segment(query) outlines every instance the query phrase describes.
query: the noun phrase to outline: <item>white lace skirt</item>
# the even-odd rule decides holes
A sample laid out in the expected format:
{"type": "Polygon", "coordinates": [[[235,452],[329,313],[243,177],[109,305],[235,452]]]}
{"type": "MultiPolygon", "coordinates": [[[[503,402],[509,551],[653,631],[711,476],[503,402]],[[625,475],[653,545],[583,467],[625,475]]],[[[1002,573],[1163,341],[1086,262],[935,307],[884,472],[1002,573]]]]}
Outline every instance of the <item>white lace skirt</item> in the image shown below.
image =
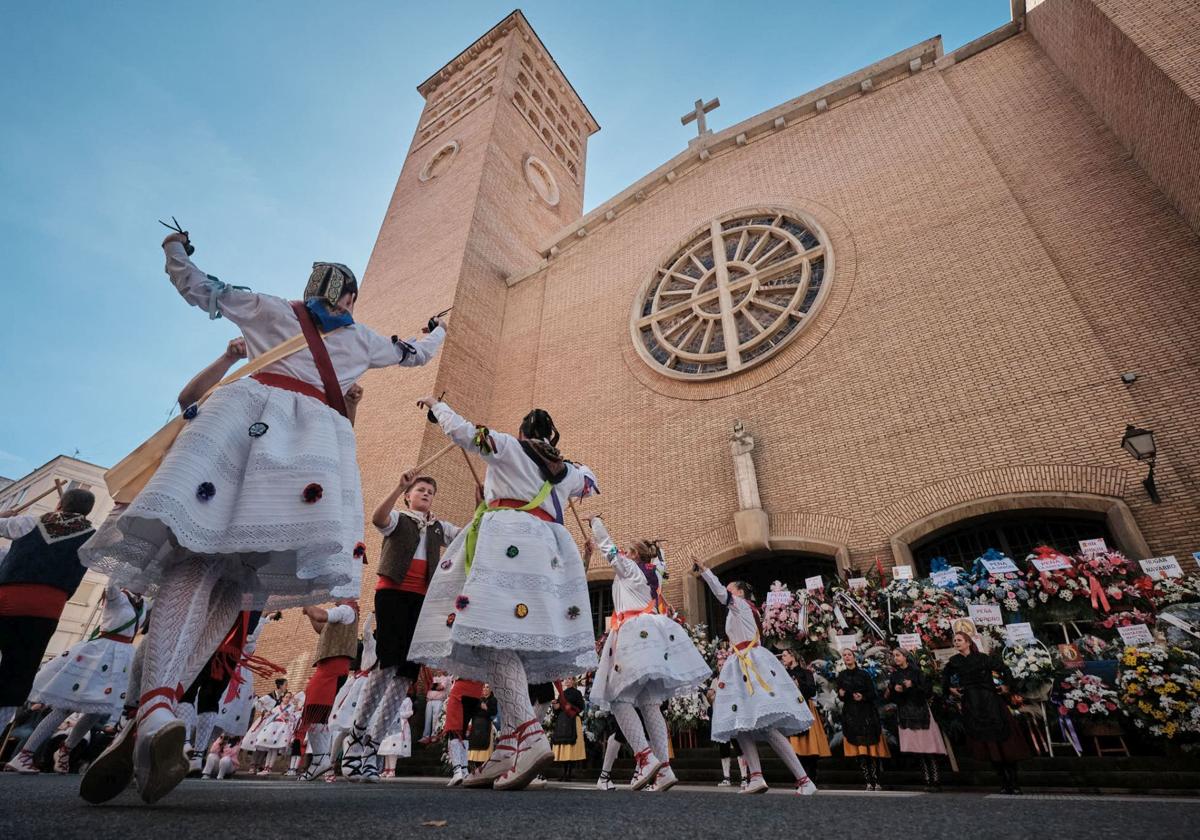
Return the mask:
{"type": "Polygon", "coordinates": [[[378,754],[382,756],[394,755],[404,758],[411,757],[412,749],[411,729],[408,721],[403,721],[402,725],[394,728],[381,742],[378,748],[378,754]]]}
{"type": "Polygon", "coordinates": [[[246,734],[252,714],[254,699],[254,685],[255,675],[247,668],[243,666],[238,670],[242,679],[233,698],[228,700],[228,687],[222,694],[215,726],[224,734],[233,737],[241,737],[246,734]]]}
{"type": "Polygon", "coordinates": [[[79,643],[43,665],[36,676],[28,701],[44,703],[57,710],[87,713],[120,713],[123,707],[129,679],[128,672],[135,651],[131,644],[105,639],[97,639],[79,643]]]}
{"type": "Polygon", "coordinates": [[[650,703],[658,704],[673,697],[694,693],[697,687],[711,676],[711,670],[692,642],[686,630],[665,615],[647,614],[634,617],[621,624],[617,632],[608,635],[589,695],[590,704],[601,710],[609,710],[612,702],[621,701],[639,705],[650,703]]]}
{"type": "Polygon", "coordinates": [[[763,737],[769,729],[777,729],[787,736],[807,731],[813,722],[812,714],[796,685],[778,659],[766,649],[757,646],[750,649],[749,656],[754,668],[744,675],[737,656],[730,655],[721,669],[711,712],[712,741],[727,742],[736,735],[752,733],[763,737]]]}
{"type": "Polygon", "coordinates": [[[79,551],[83,563],[135,592],[151,595],[171,565],[196,555],[224,560],[223,578],[234,581],[244,592],[244,608],[275,609],[322,602],[339,597],[358,597],[362,563],[352,555],[363,534],[363,509],[353,430],[347,420],[314,398],[244,379],[218,389],[183,430],[150,481],[119,518],[106,521],[79,551]],[[306,488],[320,498],[306,501],[306,488]]]}
{"type": "Polygon", "coordinates": [[[270,721],[259,731],[255,740],[255,749],[268,750],[282,750],[290,746],[295,728],[295,721],[291,719],[270,721]]]}
{"type": "Polygon", "coordinates": [[[410,648],[409,658],[463,678],[487,681],[493,650],[513,651],[522,659],[529,683],[545,682],[594,670],[597,663],[586,576],[577,546],[565,527],[513,509],[486,513],[481,523],[472,570],[468,576],[464,565],[467,528],[453,541],[433,575],[410,648]]]}
{"type": "Polygon", "coordinates": [[[350,729],[356,714],[358,702],[367,681],[369,675],[353,672],[339,690],[337,695],[328,721],[328,725],[331,731],[344,730],[350,729]]]}

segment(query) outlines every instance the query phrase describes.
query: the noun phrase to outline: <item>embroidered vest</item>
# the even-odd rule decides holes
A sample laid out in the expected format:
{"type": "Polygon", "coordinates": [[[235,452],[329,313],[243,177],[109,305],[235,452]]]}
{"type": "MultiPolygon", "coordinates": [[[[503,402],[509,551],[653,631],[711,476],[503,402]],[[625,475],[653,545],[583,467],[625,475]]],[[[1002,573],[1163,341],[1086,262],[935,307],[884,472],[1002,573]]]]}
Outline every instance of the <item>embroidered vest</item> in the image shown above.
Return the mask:
{"type": "MultiPolygon", "coordinates": [[[[380,562],[377,573],[399,583],[403,580],[409,569],[420,541],[420,526],[408,516],[401,514],[397,526],[383,541],[380,562]]],[[[426,527],[426,565],[425,582],[429,582],[440,558],[444,542],[444,534],[440,521],[435,520],[426,527]]]]}
{"type": "Polygon", "coordinates": [[[317,665],[324,660],[336,657],[347,657],[353,659],[357,653],[358,635],[358,623],[356,615],[356,620],[347,624],[340,624],[326,623],[320,634],[315,658],[313,664],[317,665]]]}
{"type": "Polygon", "coordinates": [[[87,570],[79,560],[78,550],[95,532],[90,525],[85,529],[59,537],[50,536],[40,521],[34,530],[12,542],[9,552],[0,563],[0,584],[36,584],[49,586],[66,592],[69,597],[74,594],[87,570]]]}

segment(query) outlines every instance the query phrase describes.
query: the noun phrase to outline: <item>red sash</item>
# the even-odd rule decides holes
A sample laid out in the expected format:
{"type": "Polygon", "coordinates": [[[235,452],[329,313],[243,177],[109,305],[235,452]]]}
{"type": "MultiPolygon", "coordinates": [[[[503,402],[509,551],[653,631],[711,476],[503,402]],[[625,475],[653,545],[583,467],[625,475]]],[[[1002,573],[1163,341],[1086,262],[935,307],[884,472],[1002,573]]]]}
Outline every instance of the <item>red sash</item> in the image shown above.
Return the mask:
{"type": "Polygon", "coordinates": [[[292,307],[299,322],[304,336],[325,390],[326,403],[344,417],[348,416],[344,396],[339,384],[326,346],[319,333],[311,315],[303,302],[293,300],[292,307]]]}

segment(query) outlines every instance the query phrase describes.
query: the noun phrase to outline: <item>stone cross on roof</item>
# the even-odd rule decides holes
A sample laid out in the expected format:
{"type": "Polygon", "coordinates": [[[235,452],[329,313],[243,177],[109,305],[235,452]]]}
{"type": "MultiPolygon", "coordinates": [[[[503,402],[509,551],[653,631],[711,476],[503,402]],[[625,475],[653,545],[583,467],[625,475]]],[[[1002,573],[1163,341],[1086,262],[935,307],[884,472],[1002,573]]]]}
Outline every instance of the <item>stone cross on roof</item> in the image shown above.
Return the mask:
{"type": "Polygon", "coordinates": [[[715,98],[704,104],[703,99],[697,99],[694,104],[694,110],[681,117],[681,124],[686,125],[693,121],[697,121],[698,137],[712,132],[707,128],[706,121],[706,114],[714,110],[720,106],[719,98],[715,98]]]}

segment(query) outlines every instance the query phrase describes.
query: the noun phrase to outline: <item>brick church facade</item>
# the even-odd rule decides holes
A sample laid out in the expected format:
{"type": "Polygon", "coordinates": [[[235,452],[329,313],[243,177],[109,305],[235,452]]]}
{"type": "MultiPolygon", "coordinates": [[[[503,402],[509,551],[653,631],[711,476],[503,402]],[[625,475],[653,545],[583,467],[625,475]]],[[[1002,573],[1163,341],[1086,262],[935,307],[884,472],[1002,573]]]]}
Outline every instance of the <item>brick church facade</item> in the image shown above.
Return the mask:
{"type": "MultiPolygon", "coordinates": [[[[357,426],[365,503],[371,510],[406,470],[446,442],[415,407],[417,397],[437,393],[468,418],[510,431],[532,406],[550,410],[562,432],[564,454],[593,467],[604,493],[582,510],[602,513],[615,535],[667,538],[668,597],[695,622],[709,619],[705,596],[685,572],[688,557],[703,557],[717,570],[770,580],[905,563],[923,570],[932,556],[965,557],[994,543],[1016,553],[1045,538],[1068,550],[1078,538],[1102,537],[1137,559],[1174,553],[1189,567],[1200,546],[1200,171],[1200,75],[1186,57],[1197,53],[1200,19],[1188,1],[1014,0],[1012,22],[949,54],[937,36],[736,125],[698,136],[677,156],[583,216],[587,139],[600,127],[520,11],[512,13],[419,87],[426,103],[365,275],[356,315],[368,324],[406,329],[453,305],[447,344],[436,362],[400,377],[369,374],[357,426]],[[1142,485],[1148,468],[1121,449],[1122,436],[1128,424],[1155,432],[1157,504],[1142,485]]],[[[472,480],[462,457],[453,452],[429,469],[441,486],[436,507],[444,517],[465,523],[473,506],[472,480]]],[[[303,677],[315,638],[291,615],[268,631],[260,651],[303,677]]],[[[603,611],[608,570],[593,567],[594,606],[603,611]]],[[[379,557],[379,537],[368,527],[368,556],[379,557]]],[[[365,573],[363,608],[369,610],[374,579],[365,573]]]]}

